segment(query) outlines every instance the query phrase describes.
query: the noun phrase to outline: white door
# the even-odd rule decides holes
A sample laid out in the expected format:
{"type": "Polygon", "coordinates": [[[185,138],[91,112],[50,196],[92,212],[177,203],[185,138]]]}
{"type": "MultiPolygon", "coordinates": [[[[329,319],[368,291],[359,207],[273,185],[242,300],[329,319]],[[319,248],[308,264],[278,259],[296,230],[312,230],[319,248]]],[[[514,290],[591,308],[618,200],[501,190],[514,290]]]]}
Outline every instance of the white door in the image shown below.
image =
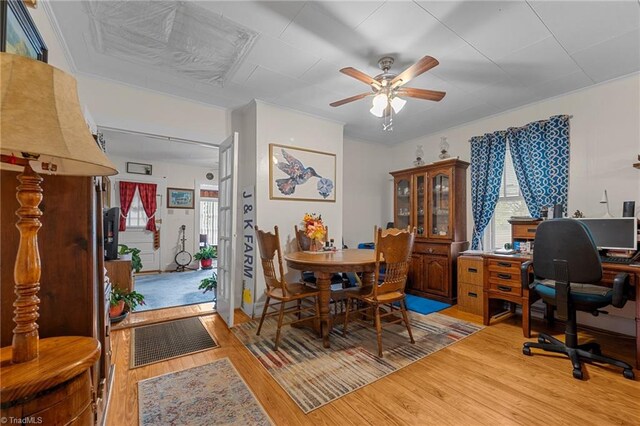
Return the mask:
{"type": "Polygon", "coordinates": [[[229,328],[233,326],[233,320],[235,297],[236,241],[237,219],[236,220],[237,192],[238,132],[235,133],[222,143],[219,148],[219,205],[218,228],[218,276],[216,309],[229,328]]]}

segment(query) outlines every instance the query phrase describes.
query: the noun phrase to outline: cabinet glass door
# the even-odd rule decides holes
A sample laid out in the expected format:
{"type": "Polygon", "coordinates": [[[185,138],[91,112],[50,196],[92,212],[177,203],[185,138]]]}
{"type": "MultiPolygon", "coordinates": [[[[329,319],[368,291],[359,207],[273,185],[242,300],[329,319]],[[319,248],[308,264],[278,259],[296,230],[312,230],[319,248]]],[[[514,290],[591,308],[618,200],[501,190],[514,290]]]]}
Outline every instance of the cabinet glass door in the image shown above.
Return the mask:
{"type": "Polygon", "coordinates": [[[419,236],[424,236],[427,228],[427,218],[426,211],[428,204],[428,195],[426,175],[422,174],[420,175],[416,175],[416,200],[415,207],[416,211],[414,212],[416,219],[415,223],[416,229],[416,234],[419,236]]]}
{"type": "Polygon", "coordinates": [[[431,237],[438,238],[451,238],[451,216],[450,205],[451,207],[450,196],[451,192],[450,190],[451,176],[448,170],[436,171],[431,175],[430,184],[430,222],[429,233],[431,237]]]}
{"type": "Polygon", "coordinates": [[[405,178],[396,179],[395,190],[395,226],[398,228],[405,228],[409,226],[411,214],[411,180],[409,176],[405,178]]]}

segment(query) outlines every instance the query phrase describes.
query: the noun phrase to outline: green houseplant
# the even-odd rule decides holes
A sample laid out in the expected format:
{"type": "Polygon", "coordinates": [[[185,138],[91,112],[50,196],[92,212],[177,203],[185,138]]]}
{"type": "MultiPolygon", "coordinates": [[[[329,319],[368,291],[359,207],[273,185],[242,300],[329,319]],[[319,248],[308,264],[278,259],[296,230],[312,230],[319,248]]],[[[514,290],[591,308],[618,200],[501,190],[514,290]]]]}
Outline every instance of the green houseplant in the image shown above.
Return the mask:
{"type": "Polygon", "coordinates": [[[212,276],[202,279],[198,288],[203,291],[203,295],[205,292],[210,291],[214,292],[214,300],[216,299],[217,279],[217,273],[214,271],[212,271],[212,276]]]}
{"type": "Polygon", "coordinates": [[[130,255],[132,263],[132,268],[137,274],[143,267],[140,256],[141,249],[131,247],[131,248],[124,244],[118,244],[118,254],[123,258],[130,257],[126,255],[130,255]]]}
{"type": "Polygon", "coordinates": [[[144,296],[136,291],[127,292],[113,285],[110,295],[110,307],[109,314],[111,318],[119,316],[122,314],[126,306],[129,311],[133,311],[140,305],[145,305],[144,296]]]}
{"type": "Polygon", "coordinates": [[[200,261],[201,269],[212,269],[212,262],[214,258],[217,258],[217,246],[209,245],[211,246],[206,246],[201,248],[194,256],[195,259],[200,261]]]}

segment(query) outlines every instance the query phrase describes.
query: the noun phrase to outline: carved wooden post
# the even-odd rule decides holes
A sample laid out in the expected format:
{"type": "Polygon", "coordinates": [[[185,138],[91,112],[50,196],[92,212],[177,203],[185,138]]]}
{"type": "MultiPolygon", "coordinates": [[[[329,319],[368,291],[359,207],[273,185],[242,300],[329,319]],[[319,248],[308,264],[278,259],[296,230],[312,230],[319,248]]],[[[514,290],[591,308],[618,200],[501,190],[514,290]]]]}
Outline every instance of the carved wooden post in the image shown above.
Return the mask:
{"type": "Polygon", "coordinates": [[[20,239],[14,271],[16,300],[14,304],[14,321],[16,325],[13,331],[12,352],[12,363],[19,363],[25,362],[38,358],[38,329],[37,320],[40,300],[36,295],[40,288],[41,266],[37,237],[41,223],[39,219],[42,213],[38,207],[43,198],[41,185],[42,179],[27,163],[22,173],[17,177],[20,182],[17,188],[16,196],[21,207],[16,212],[18,219],[16,226],[20,233],[20,239]]]}

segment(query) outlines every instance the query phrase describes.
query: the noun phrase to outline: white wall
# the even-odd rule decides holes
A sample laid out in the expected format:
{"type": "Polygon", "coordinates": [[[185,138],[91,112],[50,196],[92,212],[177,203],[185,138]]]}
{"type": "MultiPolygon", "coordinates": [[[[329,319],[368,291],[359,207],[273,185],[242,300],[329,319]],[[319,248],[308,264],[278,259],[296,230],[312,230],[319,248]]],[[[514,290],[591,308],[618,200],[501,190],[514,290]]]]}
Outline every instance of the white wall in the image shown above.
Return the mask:
{"type": "MultiPolygon", "coordinates": [[[[241,133],[240,163],[239,172],[241,185],[255,184],[256,214],[256,223],[262,229],[271,231],[276,224],[279,228],[281,243],[285,253],[292,249],[294,238],[293,232],[294,226],[300,223],[303,216],[306,212],[322,214],[324,223],[329,227],[330,237],[340,242],[343,234],[343,197],[344,187],[343,164],[343,125],[338,123],[292,110],[281,108],[259,101],[255,101],[247,107],[232,112],[232,129],[241,133]],[[278,200],[269,200],[269,147],[271,143],[308,149],[336,154],[336,163],[335,202],[321,202],[278,200]],[[254,161],[246,157],[254,154],[254,161]]],[[[263,301],[265,285],[261,267],[257,265],[254,299],[259,305],[263,301]]]]}
{"type": "Polygon", "coordinates": [[[129,130],[218,144],[222,142],[229,134],[229,115],[226,109],[191,101],[185,99],[130,86],[81,74],[77,76],[81,103],[86,105],[99,126],[129,130]]]}
{"type": "MultiPolygon", "coordinates": [[[[623,200],[636,200],[636,205],[640,204],[640,172],[632,167],[640,150],[640,73],[561,96],[450,129],[401,144],[393,148],[388,163],[388,170],[406,168],[414,158],[416,146],[422,143],[425,153],[425,161],[429,162],[438,159],[440,136],[447,136],[451,154],[469,162],[470,156],[469,139],[473,136],[504,129],[561,114],[573,115],[570,124],[570,175],[568,211],[572,213],[578,208],[588,217],[598,217],[605,213],[600,201],[604,188],[608,191],[611,213],[615,216],[621,216],[623,200]]],[[[581,322],[631,335],[635,334],[633,319],[635,311],[633,303],[628,303],[624,309],[607,308],[612,315],[595,318],[587,314],[578,318],[581,322]]],[[[467,191],[467,228],[470,237],[473,224],[471,212],[470,191],[467,191]]],[[[351,162],[354,158],[346,157],[344,163],[351,162]]]]}
{"type": "Polygon", "coordinates": [[[344,243],[350,248],[357,248],[357,243],[373,241],[373,229],[374,225],[385,227],[392,211],[393,200],[391,191],[393,179],[389,173],[389,156],[391,148],[385,145],[346,138],[344,142],[343,215],[343,227],[344,243]]]}
{"type": "MultiPolygon", "coordinates": [[[[149,162],[153,167],[153,176],[149,177],[144,175],[126,173],[126,162],[131,160],[107,154],[121,172],[117,175],[111,178],[112,185],[111,202],[113,207],[119,206],[119,200],[116,185],[118,181],[123,180],[137,182],[146,182],[158,184],[158,194],[162,197],[157,207],[162,221],[158,226],[160,230],[160,269],[164,271],[172,271],[177,268],[173,258],[180,249],[179,233],[181,224],[186,226],[185,234],[187,239],[185,243],[186,250],[193,255],[198,249],[199,241],[195,239],[199,225],[196,221],[196,209],[166,209],[166,188],[170,187],[194,189],[196,181],[201,179],[210,169],[179,164],[175,163],[149,162]]],[[[195,260],[191,266],[195,268],[199,265],[195,260]]]]}

